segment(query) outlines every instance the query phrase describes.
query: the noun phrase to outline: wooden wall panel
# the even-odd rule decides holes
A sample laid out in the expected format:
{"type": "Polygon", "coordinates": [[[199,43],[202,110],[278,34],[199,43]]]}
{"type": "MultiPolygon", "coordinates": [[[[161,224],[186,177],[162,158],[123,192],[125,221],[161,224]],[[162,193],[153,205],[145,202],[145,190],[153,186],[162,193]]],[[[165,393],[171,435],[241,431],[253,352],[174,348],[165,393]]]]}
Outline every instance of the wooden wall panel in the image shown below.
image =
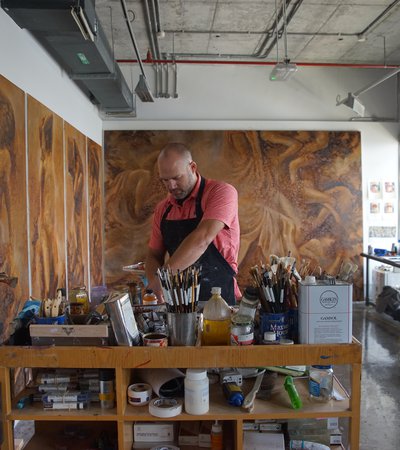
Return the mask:
{"type": "Polygon", "coordinates": [[[55,298],[57,288],[66,286],[65,241],[64,200],[64,174],[63,123],[62,119],[32,97],[28,96],[28,159],[30,222],[32,294],[35,298],[55,298]]]}
{"type": "Polygon", "coordinates": [[[68,284],[69,289],[80,286],[88,286],[88,261],[87,208],[86,147],[86,139],[84,135],[67,123],[64,124],[64,135],[66,158],[65,176],[66,184],[66,212],[67,234],[67,262],[68,284]]]}
{"type": "MultiPolygon", "coordinates": [[[[242,131],[105,131],[106,192],[105,241],[106,250],[105,257],[107,284],[124,284],[130,277],[120,269],[123,265],[142,260],[145,256],[154,205],[166,195],[157,175],[156,160],[159,150],[168,142],[183,142],[189,146],[202,174],[206,177],[225,180],[235,186],[239,193],[239,210],[241,229],[241,248],[239,258],[239,282],[242,287],[249,282],[248,267],[267,259],[271,253],[283,255],[289,251],[300,260],[304,258],[322,266],[327,272],[336,273],[343,259],[349,259],[361,265],[359,254],[362,249],[361,138],[359,132],[242,131]]],[[[362,298],[362,274],[360,269],[355,280],[355,298],[362,298]]]]}
{"type": "Polygon", "coordinates": [[[90,268],[91,286],[104,285],[103,255],[104,251],[103,240],[104,216],[103,188],[104,178],[104,171],[102,147],[88,138],[88,183],[89,205],[89,238],[90,260],[90,268]]]}
{"type": "Polygon", "coordinates": [[[0,75],[0,272],[6,272],[9,276],[18,277],[18,283],[14,289],[4,283],[0,283],[0,342],[8,335],[9,323],[20,308],[21,302],[29,296],[28,258],[27,243],[26,175],[25,117],[25,99],[24,92],[0,75]]]}

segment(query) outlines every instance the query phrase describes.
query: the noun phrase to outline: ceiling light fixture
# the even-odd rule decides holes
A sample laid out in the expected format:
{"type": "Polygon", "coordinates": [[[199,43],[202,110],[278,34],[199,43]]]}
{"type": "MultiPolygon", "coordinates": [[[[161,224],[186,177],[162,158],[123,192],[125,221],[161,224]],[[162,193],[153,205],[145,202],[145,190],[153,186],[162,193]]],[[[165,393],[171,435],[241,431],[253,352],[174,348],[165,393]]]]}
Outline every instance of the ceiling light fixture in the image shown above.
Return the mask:
{"type": "Polygon", "coordinates": [[[278,26],[278,22],[277,5],[275,1],[276,32],[276,36],[277,58],[277,62],[270,74],[270,81],[285,81],[290,78],[292,74],[293,74],[297,71],[297,67],[295,63],[290,63],[287,53],[287,29],[286,6],[286,0],[283,0],[283,13],[284,25],[283,32],[285,53],[285,57],[283,62],[279,62],[278,26]]]}

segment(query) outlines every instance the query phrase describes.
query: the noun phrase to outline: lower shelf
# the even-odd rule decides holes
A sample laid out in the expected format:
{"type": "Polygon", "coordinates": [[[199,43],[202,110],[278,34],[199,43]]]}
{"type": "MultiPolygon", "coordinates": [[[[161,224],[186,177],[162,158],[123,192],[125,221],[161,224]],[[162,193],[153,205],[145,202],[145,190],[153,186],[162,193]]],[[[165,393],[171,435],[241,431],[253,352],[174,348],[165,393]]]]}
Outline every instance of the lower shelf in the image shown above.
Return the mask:
{"type": "Polygon", "coordinates": [[[118,448],[117,439],[117,424],[110,422],[103,422],[99,423],[93,422],[72,422],[64,423],[58,422],[36,421],[34,426],[35,430],[34,436],[27,443],[23,450],[86,450],[94,448],[102,448],[106,449],[118,448]]]}

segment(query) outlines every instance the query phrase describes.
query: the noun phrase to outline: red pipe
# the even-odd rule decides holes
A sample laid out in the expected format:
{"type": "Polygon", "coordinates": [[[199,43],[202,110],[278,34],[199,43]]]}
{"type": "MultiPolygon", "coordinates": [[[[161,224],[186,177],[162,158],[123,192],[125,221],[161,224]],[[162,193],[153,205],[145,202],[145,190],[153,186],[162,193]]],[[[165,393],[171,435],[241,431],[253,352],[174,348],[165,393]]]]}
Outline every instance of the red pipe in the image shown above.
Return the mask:
{"type": "MultiPolygon", "coordinates": [[[[159,60],[147,59],[142,61],[142,63],[151,64],[175,63],[180,64],[201,64],[224,65],[257,65],[262,66],[275,65],[277,62],[253,61],[234,61],[224,60],[225,61],[214,60],[159,60]]],[[[300,62],[295,64],[298,66],[321,67],[332,67],[355,68],[400,68],[400,65],[389,65],[367,64],[356,64],[334,63],[316,63],[300,62]]],[[[117,63],[125,64],[138,63],[138,60],[130,59],[116,59],[117,63]]]]}

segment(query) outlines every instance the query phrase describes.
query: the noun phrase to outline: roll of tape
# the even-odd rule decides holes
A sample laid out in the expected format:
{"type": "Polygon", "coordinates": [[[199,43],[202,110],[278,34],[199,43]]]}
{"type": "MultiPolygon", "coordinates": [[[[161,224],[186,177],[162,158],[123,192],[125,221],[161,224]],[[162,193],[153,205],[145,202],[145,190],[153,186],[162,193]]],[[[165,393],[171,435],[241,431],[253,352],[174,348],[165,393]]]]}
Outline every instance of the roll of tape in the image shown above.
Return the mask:
{"type": "Polygon", "coordinates": [[[129,386],[127,391],[128,401],[130,405],[137,406],[142,406],[148,404],[151,398],[152,392],[152,388],[149,384],[143,383],[137,383],[129,386]]]}
{"type": "Polygon", "coordinates": [[[182,408],[183,404],[180,399],[166,398],[157,398],[151,400],[149,404],[149,410],[150,414],[156,417],[163,418],[168,418],[176,416],[182,413],[182,408]]]}

